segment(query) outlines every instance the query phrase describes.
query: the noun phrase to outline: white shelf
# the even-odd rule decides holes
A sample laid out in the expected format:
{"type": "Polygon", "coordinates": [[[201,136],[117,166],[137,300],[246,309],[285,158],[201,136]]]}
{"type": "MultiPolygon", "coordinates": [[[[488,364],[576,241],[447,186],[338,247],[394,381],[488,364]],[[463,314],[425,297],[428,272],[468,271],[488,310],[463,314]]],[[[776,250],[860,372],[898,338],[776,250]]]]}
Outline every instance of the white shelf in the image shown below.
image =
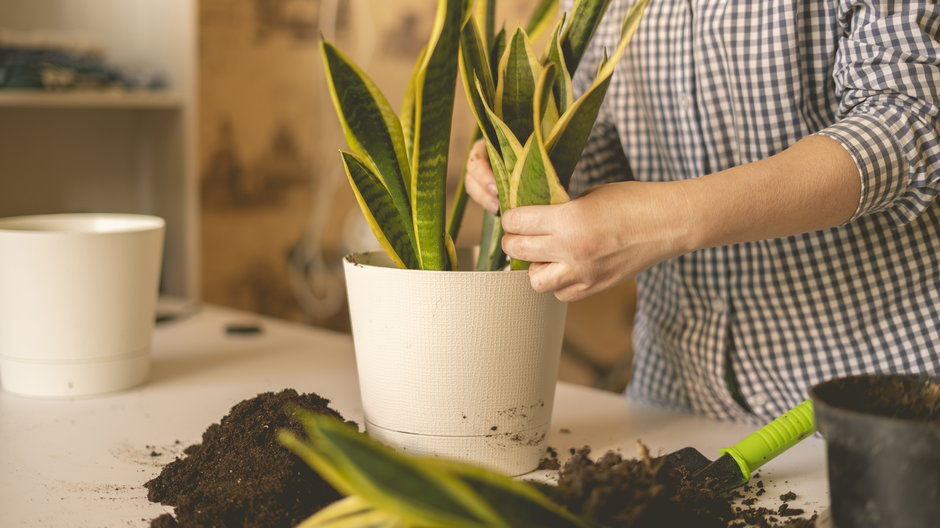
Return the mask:
{"type": "Polygon", "coordinates": [[[196,0],[37,0],[19,2],[0,0],[0,25],[14,31],[53,32],[80,37],[99,44],[109,65],[121,70],[153,72],[165,79],[168,88],[160,90],[108,89],[45,90],[0,88],[0,217],[63,212],[90,211],[150,214],[164,218],[167,225],[161,293],[196,301],[199,297],[198,224],[198,169],[195,156],[197,103],[198,4],[196,0]]]}
{"type": "Polygon", "coordinates": [[[104,91],[54,91],[3,89],[0,93],[0,108],[85,108],[108,109],[178,109],[182,107],[184,102],[183,96],[177,93],[162,91],[145,91],[135,92],[114,90],[104,91]]]}

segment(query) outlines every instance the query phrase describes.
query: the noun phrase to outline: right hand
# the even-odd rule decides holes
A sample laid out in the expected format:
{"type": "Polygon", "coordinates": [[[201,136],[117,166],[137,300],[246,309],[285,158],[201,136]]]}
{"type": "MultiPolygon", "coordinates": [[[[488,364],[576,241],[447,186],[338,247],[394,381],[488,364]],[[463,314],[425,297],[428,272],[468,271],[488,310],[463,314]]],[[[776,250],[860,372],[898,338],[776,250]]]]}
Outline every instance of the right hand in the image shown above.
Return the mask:
{"type": "Polygon", "coordinates": [[[484,139],[475,142],[471,149],[468,159],[465,176],[465,189],[472,200],[494,215],[499,213],[499,204],[498,193],[494,176],[489,162],[484,139]]]}

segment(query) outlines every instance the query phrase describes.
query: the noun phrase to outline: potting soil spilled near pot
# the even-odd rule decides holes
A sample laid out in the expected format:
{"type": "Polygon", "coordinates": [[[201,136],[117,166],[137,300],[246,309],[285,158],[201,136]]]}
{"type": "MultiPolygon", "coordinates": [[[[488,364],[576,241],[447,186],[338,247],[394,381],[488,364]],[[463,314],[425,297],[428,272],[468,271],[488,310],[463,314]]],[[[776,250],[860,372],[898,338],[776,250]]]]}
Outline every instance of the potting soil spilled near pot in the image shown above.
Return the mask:
{"type": "Polygon", "coordinates": [[[160,475],[145,484],[149,500],[175,506],[174,515],[166,514],[151,521],[151,527],[277,528],[294,526],[316,511],[338,499],[339,495],[299,458],[280,445],[276,439],[276,430],[283,428],[302,434],[301,426],[285,410],[286,405],[293,404],[313,412],[343,418],[328,406],[329,401],[315,394],[299,394],[290,388],[279,393],[265,393],[239,403],[217,424],[211,424],[203,434],[201,443],[185,448],[184,456],[165,466],[160,475]]]}
{"type": "MultiPolygon", "coordinates": [[[[672,526],[690,528],[744,528],[750,526],[765,528],[811,528],[815,526],[815,515],[809,518],[797,517],[804,514],[803,510],[790,508],[788,503],[797,497],[792,491],[780,496],[781,506],[776,510],[754,506],[757,497],[764,494],[763,483],[758,481],[730,494],[718,492],[710,482],[694,482],[684,470],[662,471],[660,459],[651,457],[642,445],[640,459],[626,459],[611,450],[594,461],[590,457],[590,448],[584,448],[573,453],[560,470],[557,486],[539,486],[553,501],[607,528],[659,528],[672,526]]],[[[548,460],[552,460],[556,454],[550,447],[548,460]]]]}
{"type": "MultiPolygon", "coordinates": [[[[276,442],[276,429],[285,428],[302,435],[301,427],[284,409],[287,404],[343,419],[317,394],[300,394],[290,389],[277,393],[265,393],[239,403],[218,424],[209,425],[200,442],[185,449],[184,456],[165,466],[159,476],[146,483],[149,500],[176,507],[173,515],[166,514],[151,520],[151,528],[242,527],[289,528],[339,498],[339,494],[298,458],[276,442]]],[[[595,461],[590,458],[590,449],[571,450],[569,458],[561,465],[557,451],[550,447],[542,467],[559,470],[558,486],[538,486],[551,500],[608,528],[657,528],[680,526],[687,528],[814,528],[814,518],[797,518],[805,512],[788,507],[795,497],[791,492],[780,496],[780,508],[773,510],[753,505],[765,491],[759,481],[729,495],[717,493],[706,484],[695,484],[682,471],[662,471],[658,459],[652,458],[643,447],[640,459],[626,459],[610,451],[595,461]]]]}

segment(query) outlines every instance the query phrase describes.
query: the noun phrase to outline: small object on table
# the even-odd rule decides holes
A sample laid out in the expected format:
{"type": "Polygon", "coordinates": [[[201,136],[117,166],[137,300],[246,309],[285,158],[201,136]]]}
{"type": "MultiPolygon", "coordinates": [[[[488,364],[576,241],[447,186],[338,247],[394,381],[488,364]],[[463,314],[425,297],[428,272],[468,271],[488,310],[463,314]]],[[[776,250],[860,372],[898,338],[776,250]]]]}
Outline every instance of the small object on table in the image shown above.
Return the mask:
{"type": "Polygon", "coordinates": [[[226,335],[257,335],[263,333],[263,328],[260,323],[250,322],[239,322],[235,323],[229,323],[225,325],[225,331],[226,335]]]}

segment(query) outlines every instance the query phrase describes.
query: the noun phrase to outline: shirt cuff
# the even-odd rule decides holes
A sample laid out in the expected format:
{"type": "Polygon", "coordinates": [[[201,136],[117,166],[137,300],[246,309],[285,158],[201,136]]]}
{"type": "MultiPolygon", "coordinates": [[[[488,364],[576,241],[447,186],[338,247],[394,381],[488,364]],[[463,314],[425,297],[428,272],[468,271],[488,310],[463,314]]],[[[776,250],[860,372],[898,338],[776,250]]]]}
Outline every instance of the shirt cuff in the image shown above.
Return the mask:
{"type": "MultiPolygon", "coordinates": [[[[908,165],[902,149],[898,143],[896,135],[884,115],[857,113],[846,117],[818,132],[819,135],[828,137],[840,143],[852,157],[858,170],[861,182],[861,196],[857,207],[849,222],[861,216],[887,210],[906,190],[909,184],[908,165]]],[[[898,222],[905,221],[899,217],[898,222]]]]}

